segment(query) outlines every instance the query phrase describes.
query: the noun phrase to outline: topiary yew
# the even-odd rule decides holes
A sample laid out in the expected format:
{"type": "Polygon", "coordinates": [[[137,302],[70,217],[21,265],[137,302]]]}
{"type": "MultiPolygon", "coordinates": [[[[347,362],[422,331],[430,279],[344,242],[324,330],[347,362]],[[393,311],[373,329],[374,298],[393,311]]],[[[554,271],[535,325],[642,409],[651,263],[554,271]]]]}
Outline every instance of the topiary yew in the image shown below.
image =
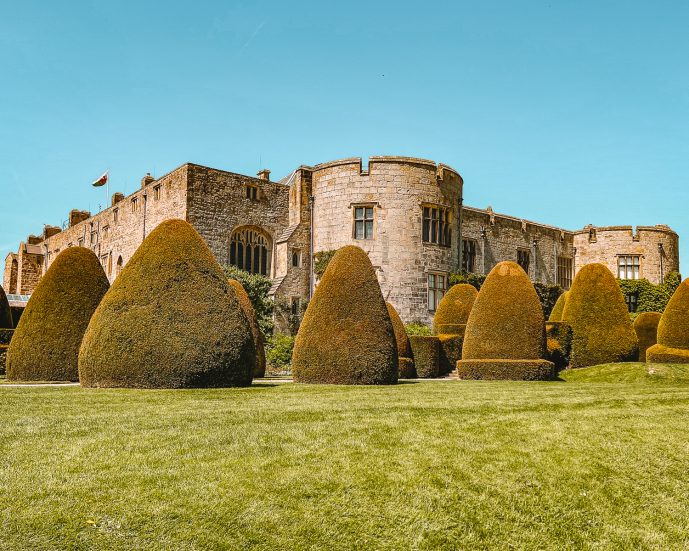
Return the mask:
{"type": "Polygon", "coordinates": [[[5,293],[4,289],[0,285],[0,329],[9,329],[13,328],[13,324],[11,310],[10,306],[5,293]]]}
{"type": "Polygon", "coordinates": [[[404,324],[394,306],[390,303],[386,301],[386,305],[393,327],[397,348],[398,357],[410,357],[411,353],[409,339],[404,324]]]}
{"type": "Polygon", "coordinates": [[[415,371],[418,378],[433,378],[438,377],[439,373],[440,351],[440,344],[437,336],[418,335],[410,336],[410,343],[412,351],[415,371]]]}
{"type": "Polygon", "coordinates": [[[372,265],[366,253],[358,247],[347,246],[338,250],[330,262],[306,310],[297,335],[293,352],[292,371],[295,381],[307,383],[348,384],[391,384],[396,382],[398,377],[398,360],[394,329],[372,265]]]}
{"type": "Polygon", "coordinates": [[[545,352],[545,335],[543,310],[537,294],[528,276],[518,264],[508,261],[497,264],[490,273],[482,286],[468,320],[461,359],[457,364],[459,378],[535,380],[553,378],[554,364],[543,359],[545,352]]]}
{"type": "Polygon", "coordinates": [[[608,268],[601,264],[589,264],[582,267],[576,275],[567,297],[562,319],[572,327],[572,344],[570,362],[571,369],[615,362],[634,361],[638,356],[638,340],[632,325],[624,298],[618,284],[608,268]]]}
{"type": "Polygon", "coordinates": [[[109,287],[109,282],[96,255],[89,249],[81,247],[71,247],[62,251],[55,259],[37,285],[22,315],[12,338],[7,354],[7,379],[26,381],[78,381],[78,355],[81,342],[90,319],[109,287]]]}
{"type": "Polygon", "coordinates": [[[449,330],[445,327],[452,326],[462,326],[466,324],[470,313],[478,293],[474,286],[467,284],[458,284],[451,287],[440,302],[436,311],[433,321],[435,331],[439,334],[455,334],[453,330],[449,330]]]}
{"type": "Polygon", "coordinates": [[[554,306],[548,319],[549,322],[558,322],[562,321],[562,317],[567,298],[568,291],[566,291],[562,294],[561,294],[554,306]]]}
{"type": "Polygon", "coordinates": [[[253,378],[260,378],[265,376],[266,364],[266,358],[263,337],[258,322],[257,317],[249,296],[240,282],[233,279],[228,279],[229,283],[234,289],[240,305],[244,313],[247,318],[252,335],[256,352],[253,378]]]}
{"type": "Polygon", "coordinates": [[[662,315],[657,312],[645,312],[638,315],[635,320],[633,326],[639,341],[639,362],[646,362],[647,354],[647,350],[657,343],[657,338],[658,328],[662,315]]]}
{"type": "Polygon", "coordinates": [[[255,349],[248,321],[233,290],[211,252],[197,232],[185,221],[172,219],[161,223],[148,235],[117,278],[96,311],[85,333],[79,356],[79,373],[82,386],[99,387],[173,388],[194,387],[246,386],[251,384],[255,360],[255,349]]]}
{"type": "Polygon", "coordinates": [[[685,279],[679,286],[668,303],[659,323],[657,334],[657,343],[647,350],[647,361],[662,363],[689,363],[689,279],[685,279]]]}

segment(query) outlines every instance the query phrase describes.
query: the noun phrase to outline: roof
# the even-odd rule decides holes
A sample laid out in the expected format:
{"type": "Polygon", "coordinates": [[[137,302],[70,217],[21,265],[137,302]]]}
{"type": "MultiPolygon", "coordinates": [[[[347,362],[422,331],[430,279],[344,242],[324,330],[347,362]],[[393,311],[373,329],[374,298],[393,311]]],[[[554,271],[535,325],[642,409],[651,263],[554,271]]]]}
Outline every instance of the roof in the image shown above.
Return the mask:
{"type": "Polygon", "coordinates": [[[291,237],[298,227],[300,223],[296,223],[287,227],[276,239],[276,243],[281,243],[287,241],[291,237]]]}
{"type": "Polygon", "coordinates": [[[30,295],[8,294],[7,299],[10,307],[17,307],[24,308],[29,301],[30,295]]]}

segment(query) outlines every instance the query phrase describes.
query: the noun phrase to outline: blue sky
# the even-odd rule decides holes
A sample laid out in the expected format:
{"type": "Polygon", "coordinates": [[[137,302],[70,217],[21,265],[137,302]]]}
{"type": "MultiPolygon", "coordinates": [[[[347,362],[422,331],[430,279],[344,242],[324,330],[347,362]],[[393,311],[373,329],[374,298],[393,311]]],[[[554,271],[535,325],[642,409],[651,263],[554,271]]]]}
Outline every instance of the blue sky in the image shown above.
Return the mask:
{"type": "Polygon", "coordinates": [[[689,275],[689,7],[688,1],[589,1],[323,2],[243,2],[199,0],[195,2],[0,1],[0,254],[2,258],[30,233],[40,233],[44,223],[61,224],[71,208],[96,209],[105,202],[105,192],[89,186],[107,167],[111,169],[111,191],[133,192],[147,170],[158,176],[188,161],[251,175],[266,166],[277,179],[298,166],[351,156],[408,155],[433,159],[456,167],[465,179],[465,203],[572,229],[591,223],[600,225],[668,223],[681,235],[683,274],[689,275]]]}

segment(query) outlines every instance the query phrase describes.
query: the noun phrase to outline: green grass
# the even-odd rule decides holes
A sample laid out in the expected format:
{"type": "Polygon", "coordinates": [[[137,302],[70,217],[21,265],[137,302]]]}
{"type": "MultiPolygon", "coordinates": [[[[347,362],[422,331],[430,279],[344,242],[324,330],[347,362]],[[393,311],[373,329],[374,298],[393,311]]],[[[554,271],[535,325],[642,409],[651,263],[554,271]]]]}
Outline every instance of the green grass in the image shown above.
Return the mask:
{"type": "MultiPolygon", "coordinates": [[[[344,387],[261,384],[246,389],[154,391],[82,389],[78,387],[0,388],[0,549],[538,549],[675,549],[689,547],[689,477],[686,470],[689,445],[689,381],[682,367],[670,372],[662,385],[643,375],[642,366],[630,365],[637,374],[626,382],[573,382],[586,372],[564,374],[569,382],[535,383],[450,381],[400,384],[392,387],[344,387]]],[[[618,366],[596,368],[602,381],[615,380],[618,366]]]]}

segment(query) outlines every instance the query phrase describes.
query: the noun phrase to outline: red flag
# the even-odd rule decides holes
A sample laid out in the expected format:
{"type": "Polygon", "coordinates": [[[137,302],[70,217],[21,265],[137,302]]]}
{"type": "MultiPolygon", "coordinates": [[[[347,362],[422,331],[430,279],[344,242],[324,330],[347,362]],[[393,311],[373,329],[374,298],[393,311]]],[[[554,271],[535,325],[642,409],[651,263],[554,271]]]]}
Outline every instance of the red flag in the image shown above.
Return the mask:
{"type": "Polygon", "coordinates": [[[92,183],[92,186],[96,187],[100,187],[104,185],[108,182],[109,174],[109,170],[108,170],[99,178],[92,183]]]}

